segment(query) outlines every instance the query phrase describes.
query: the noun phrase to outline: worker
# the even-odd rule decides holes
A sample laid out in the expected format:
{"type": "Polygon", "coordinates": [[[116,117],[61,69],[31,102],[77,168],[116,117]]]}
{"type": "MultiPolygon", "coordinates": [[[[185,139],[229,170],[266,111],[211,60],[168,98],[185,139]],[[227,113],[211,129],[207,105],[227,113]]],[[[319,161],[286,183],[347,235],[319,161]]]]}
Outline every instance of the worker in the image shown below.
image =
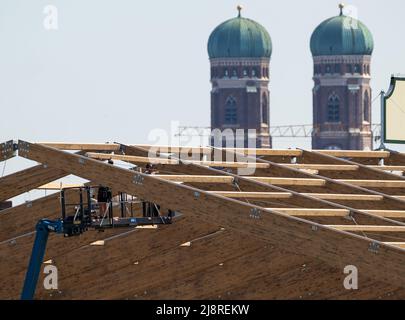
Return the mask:
{"type": "MultiPolygon", "coordinates": [[[[158,217],[160,216],[160,212],[161,206],[157,204],[149,202],[144,201],[143,203],[142,201],[143,212],[143,216],[146,217],[158,217]]],[[[157,169],[156,168],[153,164],[148,164],[147,163],[146,168],[144,173],[153,175],[158,173],[157,169]]],[[[175,214],[173,210],[168,209],[168,213],[167,216],[171,219],[175,214]]]]}
{"type": "Polygon", "coordinates": [[[109,188],[104,186],[100,186],[98,190],[98,194],[97,199],[99,206],[99,213],[101,217],[105,217],[104,216],[106,213],[107,209],[107,205],[111,202],[112,198],[112,194],[110,189],[109,188]]]}
{"type": "MultiPolygon", "coordinates": [[[[160,206],[150,202],[144,201],[142,202],[143,212],[143,216],[146,217],[158,217],[160,214],[159,209],[160,211],[160,206]]],[[[143,173],[153,175],[158,173],[157,169],[156,168],[153,164],[147,164],[143,173]]]]}

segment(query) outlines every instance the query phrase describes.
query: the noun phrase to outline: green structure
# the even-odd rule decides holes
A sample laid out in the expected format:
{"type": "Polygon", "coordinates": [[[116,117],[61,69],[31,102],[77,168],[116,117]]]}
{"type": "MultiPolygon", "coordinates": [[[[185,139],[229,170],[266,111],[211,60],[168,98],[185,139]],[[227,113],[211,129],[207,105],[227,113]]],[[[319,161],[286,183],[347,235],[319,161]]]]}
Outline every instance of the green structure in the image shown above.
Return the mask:
{"type": "Polygon", "coordinates": [[[231,147],[235,145],[235,141],[230,142],[229,135],[236,137],[237,147],[262,147],[267,148],[271,147],[271,140],[269,132],[269,74],[270,59],[272,52],[272,43],[269,34],[263,26],[252,20],[241,16],[241,9],[238,5],[238,16],[224,22],[214,29],[208,40],[208,54],[210,59],[212,88],[211,95],[211,127],[218,135],[212,141],[212,145],[219,146],[227,146],[231,147]]]}
{"type": "Polygon", "coordinates": [[[270,36],[265,28],[258,23],[250,19],[245,18],[239,13],[238,17],[226,21],[218,26],[212,33],[208,42],[208,52],[210,59],[219,58],[239,58],[243,57],[248,58],[260,58],[265,57],[270,58],[272,51],[272,42],[270,36]]]}
{"type": "Polygon", "coordinates": [[[368,28],[360,21],[351,17],[347,16],[343,14],[343,8],[341,8],[341,12],[339,16],[333,17],[326,20],[319,25],[312,34],[310,46],[311,46],[311,51],[313,56],[350,55],[371,55],[374,48],[374,44],[372,35],[368,28]]]}
{"type": "Polygon", "coordinates": [[[371,89],[370,85],[371,75],[371,57],[374,47],[373,37],[368,28],[360,21],[343,13],[344,5],[340,4],[340,15],[327,19],[316,28],[311,37],[310,46],[314,62],[313,116],[314,130],[312,140],[312,149],[336,149],[359,150],[369,150],[373,148],[371,121],[371,89]]]}

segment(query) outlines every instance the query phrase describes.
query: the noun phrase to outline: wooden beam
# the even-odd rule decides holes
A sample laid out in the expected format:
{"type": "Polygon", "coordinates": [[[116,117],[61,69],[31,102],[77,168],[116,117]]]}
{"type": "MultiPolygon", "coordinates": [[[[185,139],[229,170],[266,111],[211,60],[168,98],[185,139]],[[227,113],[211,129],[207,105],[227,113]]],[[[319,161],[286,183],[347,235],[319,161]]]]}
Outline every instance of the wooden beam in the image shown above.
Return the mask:
{"type": "Polygon", "coordinates": [[[38,165],[12,174],[11,174],[0,179],[0,202],[14,197],[34,189],[42,185],[61,178],[69,174],[64,171],[59,169],[53,168],[46,168],[42,165],[38,165]]]}
{"type": "Polygon", "coordinates": [[[378,165],[368,165],[367,167],[375,169],[377,169],[385,171],[396,171],[401,172],[405,171],[405,166],[387,165],[382,166],[378,165]]]}
{"type": "Polygon", "coordinates": [[[14,145],[14,144],[13,140],[11,140],[6,142],[0,143],[0,162],[7,160],[15,156],[14,145]]]}
{"type": "Polygon", "coordinates": [[[68,183],[56,182],[52,182],[41,186],[35,189],[44,190],[59,190],[63,188],[74,188],[83,187],[86,185],[79,183],[68,183]]]}
{"type": "MultiPolygon", "coordinates": [[[[279,193],[275,192],[241,192],[219,191],[209,191],[210,193],[232,198],[249,198],[253,199],[276,198],[289,198],[293,195],[287,192],[283,192],[279,193]]],[[[302,194],[324,200],[335,200],[358,201],[379,201],[383,200],[383,196],[375,195],[348,194],[332,194],[306,193],[302,194]]]]}
{"type": "Polygon", "coordinates": [[[289,168],[300,169],[306,169],[322,171],[354,171],[358,170],[359,167],[356,165],[338,165],[318,164],[286,164],[280,163],[280,164],[289,168]]]}
{"type": "Polygon", "coordinates": [[[154,145],[142,144],[139,144],[135,145],[129,145],[129,146],[142,148],[148,150],[148,151],[152,150],[153,152],[166,153],[187,154],[208,154],[208,155],[212,153],[212,148],[208,147],[198,147],[176,146],[170,146],[154,145]]]}
{"type": "Polygon", "coordinates": [[[300,150],[287,150],[265,149],[255,149],[249,148],[251,149],[235,148],[224,148],[223,150],[228,152],[232,152],[241,153],[250,156],[275,156],[294,157],[298,157],[302,155],[302,151],[300,150]]]}
{"type": "Polygon", "coordinates": [[[366,195],[360,194],[337,194],[317,193],[304,193],[304,195],[306,195],[325,200],[337,200],[358,201],[382,201],[384,197],[379,195],[375,195],[367,194],[366,195]]]}
{"type": "Polygon", "coordinates": [[[378,170],[367,166],[367,165],[343,158],[336,157],[318,152],[312,151],[313,152],[303,151],[302,162],[309,163],[322,163],[332,165],[354,165],[358,166],[358,170],[355,172],[338,172],[340,171],[328,172],[322,173],[322,175],[327,174],[329,178],[340,179],[346,179],[355,180],[360,179],[364,180],[365,176],[366,178],[372,180],[405,180],[405,178],[395,174],[390,173],[386,171],[378,170]]]}
{"type": "Polygon", "coordinates": [[[265,177],[253,177],[247,176],[247,178],[256,181],[264,183],[273,184],[271,185],[290,186],[325,186],[326,182],[326,181],[322,179],[302,178],[287,178],[265,177]]]}
{"type": "MultiPolygon", "coordinates": [[[[350,213],[350,209],[325,209],[303,208],[267,208],[268,210],[280,212],[293,216],[308,217],[347,217],[350,213]]],[[[405,211],[387,210],[374,210],[358,209],[361,211],[382,217],[391,218],[400,218],[405,219],[405,211]]]]}
{"type": "Polygon", "coordinates": [[[144,157],[134,156],[124,155],[114,154],[100,153],[88,152],[87,151],[86,156],[94,159],[103,160],[118,160],[130,162],[147,164],[151,163],[158,164],[178,164],[179,162],[180,161],[164,158],[154,158],[144,157]]]}
{"type": "Polygon", "coordinates": [[[397,210],[360,210],[374,215],[375,215],[388,218],[396,218],[405,219],[405,211],[397,210]]]}
{"type": "MultiPolygon", "coordinates": [[[[289,186],[325,186],[325,180],[321,179],[290,178],[264,177],[257,177],[247,176],[245,177],[251,180],[274,185],[289,186]]],[[[187,183],[220,183],[229,184],[234,181],[233,177],[229,176],[216,176],[194,175],[155,175],[156,177],[164,179],[170,181],[182,182],[187,183]]]]}
{"type": "MultiPolygon", "coordinates": [[[[322,179],[326,180],[325,189],[323,193],[340,194],[359,194],[379,196],[383,197],[382,201],[377,202],[371,206],[371,201],[367,206],[368,209],[380,209],[405,210],[405,202],[400,199],[389,196],[379,191],[339,182],[332,178],[323,176],[322,179]]],[[[260,163],[267,163],[271,165],[270,169],[265,172],[260,172],[260,175],[266,175],[267,171],[271,175],[276,175],[278,173],[281,177],[286,176],[293,176],[293,175],[304,178],[322,178],[319,176],[315,176],[303,173],[301,175],[297,169],[287,167],[283,164],[257,158],[256,161],[260,163]]],[[[303,151],[303,155],[301,160],[305,159],[308,154],[314,156],[316,161],[308,164],[321,163],[325,163],[321,161],[326,159],[326,163],[333,166],[340,165],[360,167],[357,163],[349,163],[343,159],[335,158],[317,153],[314,154],[309,152],[303,151]]],[[[360,172],[356,171],[354,172],[348,172],[348,176],[358,176],[360,172]]],[[[336,173],[336,175],[341,174],[341,171],[326,171],[325,173],[331,174],[336,173]]],[[[324,199],[323,200],[338,205],[339,201],[324,199]]],[[[300,192],[314,192],[314,191],[301,188],[300,192]]],[[[388,181],[394,177],[387,177],[384,172],[382,174],[388,181]]],[[[353,201],[348,205],[357,207],[359,206],[353,203],[353,201]]],[[[380,217],[387,221],[391,219],[380,217]]],[[[395,224],[394,220],[389,221],[395,224]]],[[[348,200],[343,200],[348,204],[348,200]]],[[[367,177],[369,175],[363,175],[367,177]]],[[[302,205],[298,205],[300,208],[302,205]]]]}
{"type": "Polygon", "coordinates": [[[364,225],[329,225],[326,227],[330,227],[341,231],[360,232],[405,232],[405,227],[403,226],[386,226],[364,225]]]}
{"type": "Polygon", "coordinates": [[[254,236],[270,243],[278,245],[281,249],[320,259],[326,263],[342,269],[347,265],[355,265],[369,276],[378,281],[383,281],[397,286],[401,284],[405,288],[405,276],[403,269],[405,262],[405,254],[403,250],[378,242],[380,246],[377,254],[369,248],[376,242],[370,239],[325,227],[321,225],[293,217],[275,213],[269,214],[259,214],[260,210],[264,208],[231,199],[227,199],[189,186],[178,184],[110,165],[78,155],[68,153],[19,140],[20,156],[66,170],[70,173],[89,180],[95,180],[114,189],[138,196],[148,201],[161,204],[183,213],[209,220],[213,219],[217,223],[228,229],[240,232],[248,236],[254,236]]]}
{"type": "Polygon", "coordinates": [[[198,175],[162,175],[156,174],[155,177],[163,179],[169,181],[181,182],[186,183],[216,183],[231,184],[234,180],[234,178],[229,176],[224,176],[216,175],[218,176],[198,175]]]}
{"type": "Polygon", "coordinates": [[[386,151],[363,151],[343,150],[312,150],[326,155],[337,157],[346,158],[389,158],[390,156],[390,152],[386,151]]]}
{"type": "Polygon", "coordinates": [[[120,146],[119,144],[109,143],[79,143],[57,142],[40,142],[37,144],[39,144],[50,147],[63,150],[78,150],[78,151],[82,150],[93,151],[118,151],[120,150],[120,146]]]}
{"type": "Polygon", "coordinates": [[[287,192],[241,192],[221,191],[208,191],[208,193],[217,195],[230,198],[240,199],[244,198],[255,199],[286,199],[292,197],[292,194],[287,192]]]}
{"type": "MultiPolygon", "coordinates": [[[[238,176],[232,173],[207,167],[203,167],[195,164],[187,165],[179,164],[181,165],[172,166],[169,170],[175,170],[176,174],[192,173],[196,175],[215,175],[228,176],[237,180],[241,190],[247,191],[290,192],[295,196],[288,199],[278,199],[277,202],[286,204],[286,207],[309,208],[317,208],[316,202],[319,206],[318,208],[326,208],[347,209],[351,210],[353,217],[363,224],[372,224],[391,223],[395,225],[398,221],[357,210],[335,202],[305,196],[295,191],[283,187],[272,185],[264,185],[262,182],[251,180],[252,176],[238,176]]],[[[141,148],[121,145],[124,153],[128,155],[147,156],[147,151],[141,148]]],[[[385,201],[383,201],[378,205],[385,206],[389,209],[393,206],[385,201]]],[[[296,170],[281,167],[281,171],[285,172],[296,171],[296,170]]],[[[271,166],[275,167],[278,172],[280,168],[278,164],[270,163],[271,166]]],[[[359,187],[348,185],[351,190],[360,188],[359,187]]],[[[394,206],[395,210],[405,209],[400,206],[394,206]]]]}
{"type": "Polygon", "coordinates": [[[395,246],[401,248],[405,249],[405,242],[384,242],[384,244],[389,245],[395,246]]]}
{"type": "MultiPolygon", "coordinates": [[[[169,164],[173,165],[179,164],[179,161],[170,159],[162,158],[155,158],[121,155],[110,154],[96,153],[89,152],[85,154],[90,158],[102,160],[118,160],[136,163],[142,163],[146,164],[150,163],[155,164],[169,164]]],[[[269,168],[268,164],[257,163],[253,162],[227,162],[205,161],[182,161],[183,163],[188,164],[198,164],[203,166],[214,167],[239,168],[269,168]]]]}
{"type": "Polygon", "coordinates": [[[337,181],[363,187],[370,188],[405,188],[405,180],[337,180],[337,181]]]}
{"type": "Polygon", "coordinates": [[[309,208],[311,209],[301,208],[267,208],[267,210],[280,212],[286,214],[293,216],[300,217],[345,217],[349,215],[350,214],[350,210],[344,209],[315,209],[309,208]]]}

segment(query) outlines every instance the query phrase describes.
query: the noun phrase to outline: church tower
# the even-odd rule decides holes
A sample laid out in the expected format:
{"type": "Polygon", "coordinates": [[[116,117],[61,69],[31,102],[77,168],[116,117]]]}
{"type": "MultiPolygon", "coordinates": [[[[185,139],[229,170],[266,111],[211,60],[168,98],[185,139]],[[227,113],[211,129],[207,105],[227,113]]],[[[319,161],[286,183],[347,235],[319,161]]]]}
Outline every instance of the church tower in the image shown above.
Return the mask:
{"type": "Polygon", "coordinates": [[[372,34],[366,26],[358,20],[343,14],[344,5],[340,4],[340,14],[323,22],[317,27],[312,35],[310,44],[314,62],[313,117],[314,130],[312,140],[313,149],[371,150],[373,147],[372,132],[370,70],[371,57],[374,47],[372,34]]]}
{"type": "Polygon", "coordinates": [[[208,52],[210,60],[212,89],[211,94],[211,130],[218,129],[222,132],[227,129],[235,133],[238,129],[243,131],[243,146],[248,147],[248,141],[255,141],[258,148],[271,148],[271,141],[269,130],[269,67],[272,50],[272,44],[270,36],[264,27],[252,20],[242,17],[241,12],[242,7],[238,6],[238,16],[219,25],[210,35],[208,43],[208,52]],[[255,129],[256,135],[248,134],[248,129],[255,129]]]}

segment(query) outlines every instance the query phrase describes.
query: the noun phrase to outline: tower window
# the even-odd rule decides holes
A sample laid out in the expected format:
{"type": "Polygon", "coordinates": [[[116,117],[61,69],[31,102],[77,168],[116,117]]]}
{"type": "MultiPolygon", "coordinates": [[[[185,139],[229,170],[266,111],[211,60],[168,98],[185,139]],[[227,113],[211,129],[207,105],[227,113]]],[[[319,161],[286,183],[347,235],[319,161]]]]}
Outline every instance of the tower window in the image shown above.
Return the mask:
{"type": "Polygon", "coordinates": [[[262,117],[262,121],[260,122],[267,124],[268,126],[269,122],[268,105],[268,100],[266,94],[263,94],[262,99],[262,111],[261,115],[262,117]]]}
{"type": "Polygon", "coordinates": [[[326,67],[326,72],[327,74],[331,73],[331,67],[332,66],[328,65],[326,67]]]}
{"type": "Polygon", "coordinates": [[[236,101],[234,97],[231,96],[227,98],[225,106],[225,124],[237,124],[238,120],[237,113],[237,105],[236,101]]]}
{"type": "Polygon", "coordinates": [[[370,116],[370,100],[368,92],[366,91],[364,95],[363,112],[363,121],[368,122],[370,122],[371,121],[370,116]]]}
{"type": "Polygon", "coordinates": [[[339,74],[341,71],[340,64],[335,64],[334,70],[335,68],[335,73],[339,74]]]}
{"type": "Polygon", "coordinates": [[[338,97],[336,94],[332,94],[329,98],[328,100],[327,113],[328,122],[330,122],[335,123],[340,122],[340,102],[338,97]]]}
{"type": "Polygon", "coordinates": [[[360,69],[361,69],[360,65],[356,64],[354,67],[354,73],[360,73],[360,69]]]}
{"type": "Polygon", "coordinates": [[[238,70],[234,69],[232,71],[232,76],[233,78],[237,78],[238,76],[237,71],[238,70]]]}
{"type": "Polygon", "coordinates": [[[348,73],[352,74],[353,72],[352,64],[351,66],[350,64],[348,65],[347,66],[348,73]]]}
{"type": "Polygon", "coordinates": [[[248,76],[248,72],[247,69],[244,69],[243,72],[243,76],[246,77],[248,76]]]}
{"type": "Polygon", "coordinates": [[[256,77],[257,73],[256,74],[256,70],[254,67],[251,72],[252,76],[252,77],[256,77]]]}
{"type": "Polygon", "coordinates": [[[224,72],[224,77],[229,77],[229,73],[228,69],[225,69],[224,72]]]}

